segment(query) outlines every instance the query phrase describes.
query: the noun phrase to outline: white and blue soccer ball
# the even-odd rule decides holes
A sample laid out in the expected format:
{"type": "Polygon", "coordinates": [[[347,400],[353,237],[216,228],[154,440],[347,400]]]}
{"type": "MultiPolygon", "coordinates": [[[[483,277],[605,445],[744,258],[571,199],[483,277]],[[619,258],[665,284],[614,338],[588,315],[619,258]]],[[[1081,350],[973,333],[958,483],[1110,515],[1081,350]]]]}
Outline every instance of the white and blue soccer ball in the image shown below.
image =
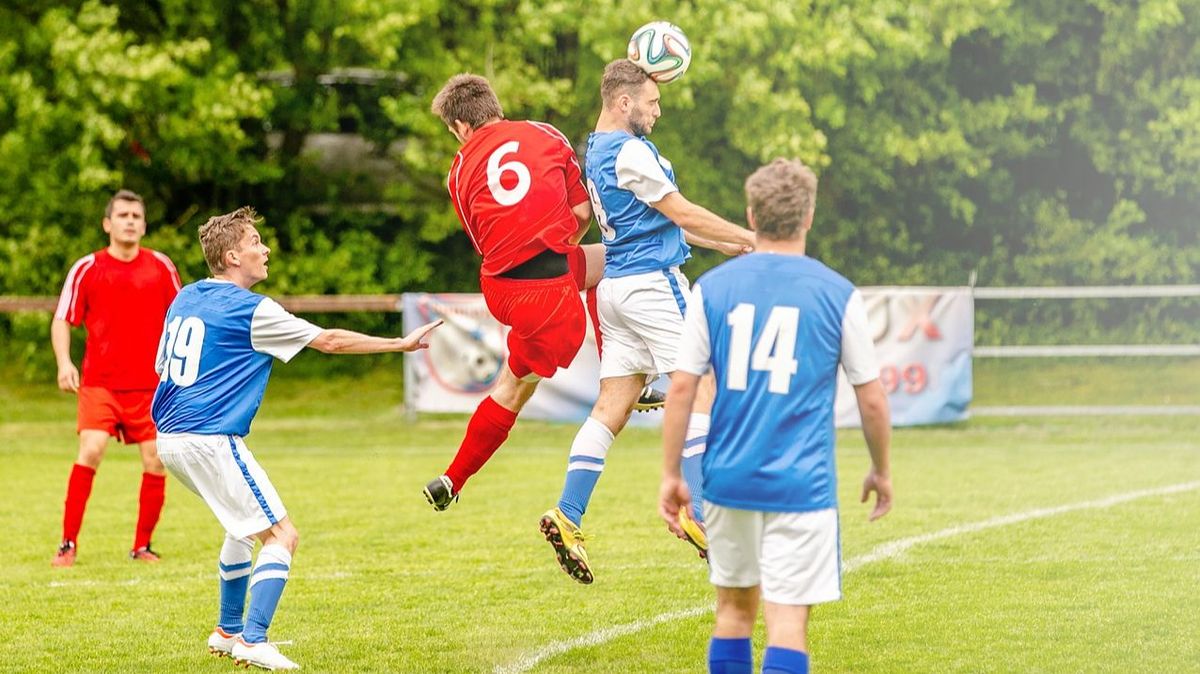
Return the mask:
{"type": "Polygon", "coordinates": [[[691,48],[687,37],[679,27],[666,21],[655,21],[642,26],[634,32],[628,44],[627,57],[645,71],[652,79],[661,84],[669,83],[680,78],[688,69],[691,59],[691,48]]]}

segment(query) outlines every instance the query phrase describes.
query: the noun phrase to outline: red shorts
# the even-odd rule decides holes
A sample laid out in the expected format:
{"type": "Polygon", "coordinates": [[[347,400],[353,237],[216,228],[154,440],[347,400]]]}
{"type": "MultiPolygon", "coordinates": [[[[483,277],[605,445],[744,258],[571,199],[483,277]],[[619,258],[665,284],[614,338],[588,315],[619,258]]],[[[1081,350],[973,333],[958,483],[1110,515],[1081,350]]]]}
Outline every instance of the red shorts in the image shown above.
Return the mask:
{"type": "Polygon", "coordinates": [[[585,290],[586,280],[586,256],[581,246],[574,246],[568,254],[567,252],[569,273],[570,273],[576,286],[577,290],[581,291],[585,290]]]}
{"type": "Polygon", "coordinates": [[[523,377],[532,372],[543,377],[552,377],[558,369],[569,366],[583,343],[586,332],[586,315],[574,275],[570,272],[559,277],[550,279],[522,280],[485,276],[481,278],[481,289],[489,310],[498,321],[511,328],[507,339],[509,367],[517,377],[523,377]]]}
{"type": "Polygon", "coordinates": [[[151,417],[151,407],[154,390],[112,391],[102,387],[82,386],[77,393],[78,404],[77,431],[88,430],[101,430],[129,445],[156,439],[156,429],[151,417]]]}

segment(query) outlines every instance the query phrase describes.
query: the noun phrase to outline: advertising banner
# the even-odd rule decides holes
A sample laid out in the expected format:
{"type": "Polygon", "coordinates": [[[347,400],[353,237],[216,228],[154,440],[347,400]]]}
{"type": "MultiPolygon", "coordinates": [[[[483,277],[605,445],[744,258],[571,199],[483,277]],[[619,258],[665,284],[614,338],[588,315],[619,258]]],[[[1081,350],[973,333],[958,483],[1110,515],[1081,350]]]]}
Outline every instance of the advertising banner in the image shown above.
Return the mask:
{"type": "MultiPolygon", "coordinates": [[[[971,351],[973,340],[973,303],[969,288],[862,288],[881,365],[881,380],[889,394],[894,426],[948,422],[965,418],[972,394],[971,351]]],[[[506,329],[489,314],[481,294],[406,293],[403,297],[404,327],[406,332],[434,319],[445,319],[445,325],[431,334],[429,349],[405,355],[406,408],[410,412],[471,412],[494,387],[506,354],[506,329]]],[[[571,367],[542,382],[522,413],[523,418],[576,422],[585,420],[599,391],[599,359],[590,323],[587,338],[571,367]]],[[[857,426],[859,422],[853,390],[841,375],[837,401],[837,425],[857,426]]],[[[631,424],[655,425],[661,422],[661,412],[633,414],[631,424]]],[[[664,390],[668,382],[663,378],[654,385],[664,390]]]]}

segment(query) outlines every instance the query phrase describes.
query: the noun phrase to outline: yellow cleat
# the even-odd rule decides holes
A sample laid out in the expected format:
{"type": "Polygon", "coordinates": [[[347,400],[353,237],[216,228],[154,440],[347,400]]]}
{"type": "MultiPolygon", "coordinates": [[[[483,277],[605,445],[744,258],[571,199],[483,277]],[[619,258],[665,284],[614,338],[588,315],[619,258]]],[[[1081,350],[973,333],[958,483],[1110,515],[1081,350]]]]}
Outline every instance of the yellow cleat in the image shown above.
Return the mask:
{"type": "Polygon", "coordinates": [[[687,542],[694,546],[698,551],[700,558],[707,560],[708,548],[708,543],[706,533],[702,525],[694,520],[687,509],[679,511],[679,520],[681,527],[686,535],[687,542]]]}
{"type": "Polygon", "coordinates": [[[580,528],[573,523],[556,507],[546,512],[541,518],[539,524],[540,530],[546,539],[554,548],[559,565],[571,578],[583,584],[593,583],[593,576],[590,570],[586,551],[584,545],[586,538],[580,528]]]}

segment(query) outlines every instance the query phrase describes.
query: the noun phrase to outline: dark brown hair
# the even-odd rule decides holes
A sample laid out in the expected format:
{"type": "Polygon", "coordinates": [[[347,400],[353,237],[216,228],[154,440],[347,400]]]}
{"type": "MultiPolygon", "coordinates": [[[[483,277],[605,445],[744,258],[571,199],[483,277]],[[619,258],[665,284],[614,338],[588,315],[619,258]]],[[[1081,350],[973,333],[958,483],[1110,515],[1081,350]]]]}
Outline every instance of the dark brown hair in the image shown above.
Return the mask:
{"type": "Polygon", "coordinates": [[[433,113],[439,116],[447,126],[452,126],[454,121],[462,121],[475,130],[493,119],[503,118],[503,111],[499,101],[488,80],[478,75],[463,73],[454,76],[446,83],[433,100],[431,108],[433,113]]]}

